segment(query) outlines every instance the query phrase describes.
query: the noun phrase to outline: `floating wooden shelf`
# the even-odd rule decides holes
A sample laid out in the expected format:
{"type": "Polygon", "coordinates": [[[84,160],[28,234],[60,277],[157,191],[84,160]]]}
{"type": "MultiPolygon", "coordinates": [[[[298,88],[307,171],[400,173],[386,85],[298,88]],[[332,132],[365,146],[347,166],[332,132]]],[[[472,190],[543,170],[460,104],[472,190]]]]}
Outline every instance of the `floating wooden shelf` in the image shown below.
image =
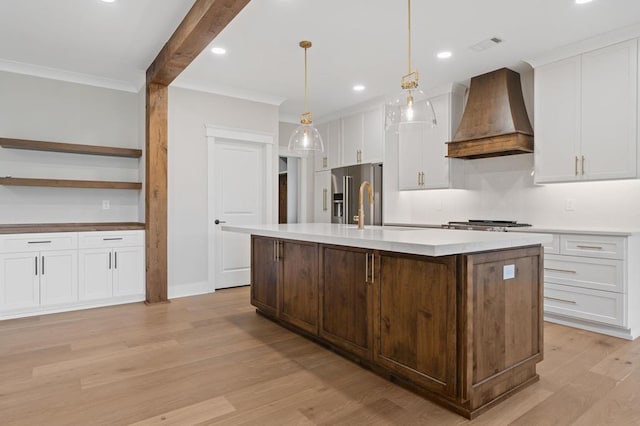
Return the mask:
{"type": "Polygon", "coordinates": [[[125,182],[103,181],[72,180],[50,179],[22,178],[2,177],[0,180],[0,185],[23,186],[52,187],[86,188],[113,189],[141,190],[142,184],[138,182],[125,182]]]}
{"type": "Polygon", "coordinates": [[[100,222],[96,223],[44,223],[22,224],[0,224],[0,234],[35,233],[64,232],[106,231],[141,230],[145,230],[145,224],[136,222],[100,222]]]}
{"type": "Polygon", "coordinates": [[[67,153],[82,154],[119,157],[140,158],[142,155],[142,150],[125,148],[101,146],[86,145],[63,143],[27,140],[6,138],[0,138],[0,144],[3,148],[58,152],[67,153]]]}

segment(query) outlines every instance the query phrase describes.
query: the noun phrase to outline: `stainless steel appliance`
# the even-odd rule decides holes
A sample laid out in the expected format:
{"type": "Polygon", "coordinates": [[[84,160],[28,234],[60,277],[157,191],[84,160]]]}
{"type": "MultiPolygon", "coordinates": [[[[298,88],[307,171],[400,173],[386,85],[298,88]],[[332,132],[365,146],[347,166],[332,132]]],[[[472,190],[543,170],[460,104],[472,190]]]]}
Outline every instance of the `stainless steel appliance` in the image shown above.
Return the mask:
{"type": "Polygon", "coordinates": [[[347,224],[355,224],[354,217],[358,215],[359,188],[362,182],[369,181],[372,185],[374,196],[374,203],[372,206],[365,203],[365,225],[382,225],[382,163],[377,163],[373,164],[363,164],[333,169],[332,170],[331,198],[332,202],[332,223],[347,224]]]}
{"type": "Polygon", "coordinates": [[[494,231],[505,232],[507,228],[530,227],[530,224],[520,223],[516,221],[496,220],[470,220],[466,222],[461,222],[451,221],[446,224],[441,225],[442,228],[455,229],[471,230],[494,231]]]}

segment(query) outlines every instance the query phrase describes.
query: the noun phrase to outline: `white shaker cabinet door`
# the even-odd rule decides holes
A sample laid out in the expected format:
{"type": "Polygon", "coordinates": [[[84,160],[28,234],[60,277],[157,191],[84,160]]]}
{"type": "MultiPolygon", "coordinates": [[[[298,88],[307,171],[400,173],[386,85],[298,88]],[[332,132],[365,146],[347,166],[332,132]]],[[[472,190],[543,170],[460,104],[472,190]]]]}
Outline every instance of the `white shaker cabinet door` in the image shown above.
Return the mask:
{"type": "Polygon", "coordinates": [[[144,251],[143,247],[124,247],[113,250],[113,296],[122,296],[144,294],[144,270],[145,266],[144,257],[144,251]]]}
{"type": "Polygon", "coordinates": [[[315,151],[314,156],[314,171],[320,171],[326,170],[329,168],[328,147],[330,142],[329,138],[328,129],[329,128],[328,124],[317,125],[317,129],[319,132],[323,141],[324,148],[324,152],[315,151]]]}
{"type": "Polygon", "coordinates": [[[330,169],[339,167],[343,164],[341,160],[342,142],[341,136],[342,128],[341,119],[337,119],[327,123],[327,139],[325,143],[325,152],[327,157],[328,165],[327,169],[330,169]]]}
{"type": "Polygon", "coordinates": [[[343,149],[342,162],[344,166],[358,164],[362,162],[363,135],[363,113],[359,113],[342,118],[342,145],[343,149]]]}
{"type": "Polygon", "coordinates": [[[427,129],[427,125],[422,123],[416,123],[412,124],[400,124],[398,131],[398,156],[399,190],[404,190],[421,189],[422,177],[422,159],[427,129]]]}
{"type": "Polygon", "coordinates": [[[592,180],[626,178],[636,177],[637,167],[637,58],[637,40],[632,40],[593,51],[582,56],[582,151],[580,161],[580,172],[584,179],[592,180]],[[581,166],[584,158],[584,167],[581,166]]]}
{"type": "Polygon", "coordinates": [[[363,163],[375,163],[382,162],[383,158],[384,134],[384,108],[381,104],[381,106],[373,110],[365,112],[363,116],[363,143],[361,159],[363,163]]]}
{"type": "Polygon", "coordinates": [[[331,223],[331,211],[332,207],[331,198],[331,171],[325,171],[323,172],[316,172],[314,179],[314,222],[321,223],[331,223]]]}
{"type": "Polygon", "coordinates": [[[100,248],[96,249],[82,249],[79,253],[79,299],[83,301],[109,298],[113,296],[113,280],[112,269],[113,265],[112,250],[108,248],[100,248]]]}
{"type": "Polygon", "coordinates": [[[40,278],[41,306],[51,305],[72,303],[78,301],[78,254],[76,250],[66,250],[62,251],[45,251],[41,252],[40,261],[40,278]]]}
{"type": "Polygon", "coordinates": [[[12,253],[0,254],[0,310],[10,310],[35,307],[39,306],[40,301],[39,284],[39,257],[38,252],[26,252],[24,253],[12,253]]]}
{"type": "Polygon", "coordinates": [[[535,178],[536,183],[572,181],[579,179],[581,170],[580,145],[580,129],[581,93],[580,80],[581,64],[580,57],[573,57],[536,68],[535,73],[535,178]]]}
{"type": "Polygon", "coordinates": [[[423,177],[422,189],[449,188],[451,184],[450,173],[451,161],[463,161],[446,159],[447,151],[447,147],[446,142],[450,140],[450,94],[445,94],[430,99],[436,115],[437,121],[437,126],[426,125],[422,167],[423,177]]]}

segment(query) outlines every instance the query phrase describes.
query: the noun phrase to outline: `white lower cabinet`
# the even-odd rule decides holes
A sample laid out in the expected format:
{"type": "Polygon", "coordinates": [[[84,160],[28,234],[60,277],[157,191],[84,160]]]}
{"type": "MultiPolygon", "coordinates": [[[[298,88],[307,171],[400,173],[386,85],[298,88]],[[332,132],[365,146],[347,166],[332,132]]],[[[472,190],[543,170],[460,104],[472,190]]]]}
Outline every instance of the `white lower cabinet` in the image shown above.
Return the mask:
{"type": "Polygon", "coordinates": [[[124,231],[119,233],[111,232],[69,232],[61,233],[0,235],[0,318],[10,318],[144,300],[144,231],[124,231]]]}
{"type": "Polygon", "coordinates": [[[637,338],[640,334],[640,315],[635,307],[640,303],[640,285],[637,267],[632,260],[638,253],[639,244],[637,236],[570,234],[555,234],[553,243],[545,247],[544,274],[544,302],[545,320],[629,339],[637,338]]]}
{"type": "Polygon", "coordinates": [[[0,237],[0,312],[14,312],[18,313],[50,306],[62,305],[76,302],[78,297],[77,276],[77,238],[75,234],[15,234],[0,237]]]}
{"type": "Polygon", "coordinates": [[[140,231],[127,231],[125,232],[92,232],[80,233],[79,244],[80,263],[79,272],[79,290],[80,300],[91,300],[134,295],[144,295],[144,238],[140,231]]]}

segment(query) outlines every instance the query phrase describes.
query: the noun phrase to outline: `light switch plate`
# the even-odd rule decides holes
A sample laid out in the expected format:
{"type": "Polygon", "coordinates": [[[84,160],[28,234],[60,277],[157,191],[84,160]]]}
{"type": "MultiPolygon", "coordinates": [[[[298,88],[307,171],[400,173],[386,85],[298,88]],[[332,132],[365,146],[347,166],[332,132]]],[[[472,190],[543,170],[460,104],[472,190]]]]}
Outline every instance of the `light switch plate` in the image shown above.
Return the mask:
{"type": "Polygon", "coordinates": [[[515,266],[516,265],[513,264],[509,265],[504,265],[503,268],[503,278],[504,280],[511,279],[515,278],[515,266]]]}

